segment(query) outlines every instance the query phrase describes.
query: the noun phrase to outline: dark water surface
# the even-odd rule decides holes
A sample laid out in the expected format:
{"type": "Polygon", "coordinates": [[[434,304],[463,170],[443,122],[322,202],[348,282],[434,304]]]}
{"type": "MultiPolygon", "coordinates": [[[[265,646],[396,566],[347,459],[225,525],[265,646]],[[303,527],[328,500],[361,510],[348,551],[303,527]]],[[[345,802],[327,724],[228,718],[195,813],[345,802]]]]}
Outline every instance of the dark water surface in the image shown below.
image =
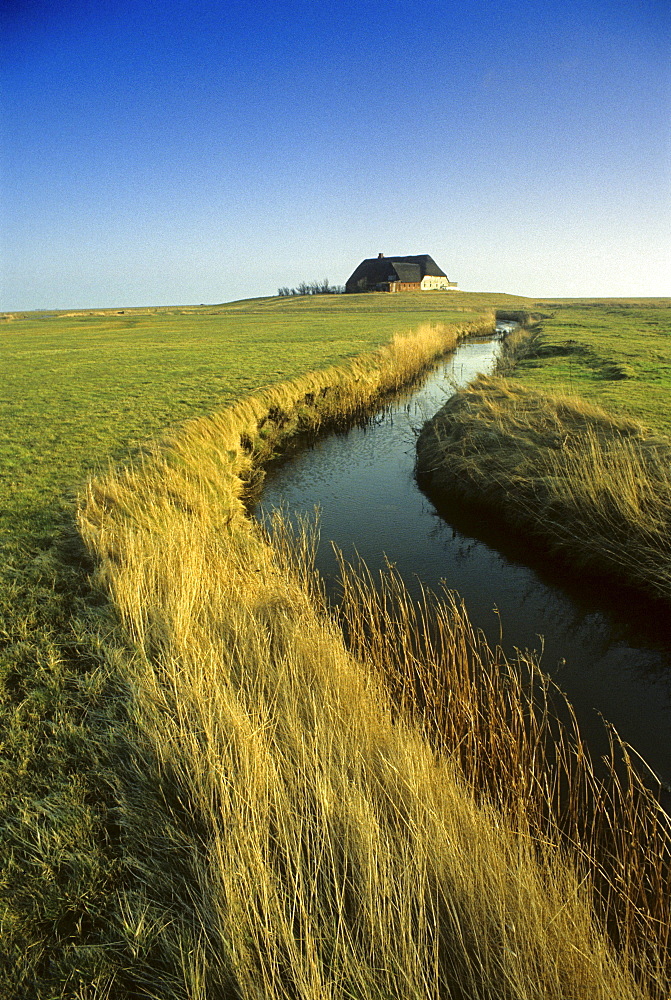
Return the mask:
{"type": "Polygon", "coordinates": [[[626,596],[587,581],[583,582],[544,565],[542,555],[457,506],[439,511],[418,488],[414,475],[416,430],[441,407],[456,385],[465,385],[479,372],[492,371],[500,344],[498,340],[472,340],[461,345],[450,358],[366,426],[327,436],[268,472],[256,514],[263,517],[279,506],[290,514],[311,514],[319,507],[321,539],[316,563],[332,589],[338,573],[331,543],[335,542],[348,560],[360,555],[372,569],[384,566],[385,558],[396,565],[411,590],[417,591],[419,580],[436,590],[442,581],[463,597],[472,622],[495,644],[502,630],[505,651],[542,649],[542,665],[568,694],[576,710],[583,731],[597,753],[606,751],[600,712],[649,763],[666,784],[671,784],[671,631],[666,621],[626,596]]]}

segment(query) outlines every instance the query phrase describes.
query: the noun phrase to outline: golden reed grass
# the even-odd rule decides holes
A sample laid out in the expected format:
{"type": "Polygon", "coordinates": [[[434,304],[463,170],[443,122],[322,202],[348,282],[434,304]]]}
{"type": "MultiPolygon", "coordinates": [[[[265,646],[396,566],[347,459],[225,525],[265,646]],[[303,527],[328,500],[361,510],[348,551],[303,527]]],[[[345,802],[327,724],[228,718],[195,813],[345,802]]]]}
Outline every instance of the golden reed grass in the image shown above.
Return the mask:
{"type": "MultiPolygon", "coordinates": [[[[551,814],[556,761],[544,755],[543,734],[552,724],[534,715],[527,675],[547,686],[537,670],[488,650],[456,604],[412,606],[395,577],[379,589],[348,569],[341,621],[327,608],[313,564],[309,534],[294,538],[280,527],[267,537],[245,517],[242,499],[255,460],[308,422],[309,411],[334,400],[333,416],[361,412],[371,387],[373,396],[395,379],[376,381],[375,368],[405,368],[405,381],[438,347],[426,345],[426,334],[347,369],[308,377],[240,404],[229,412],[188,424],[180,436],[147,451],[140,463],[91,483],[80,510],[80,530],[98,561],[98,579],[112,598],[121,626],[105,638],[108,659],[127,701],[126,723],[114,734],[115,776],[128,875],[119,897],[117,937],[128,992],[157,997],[331,998],[453,998],[457,1000],[608,1000],[665,996],[663,934],[652,935],[643,949],[638,935],[608,933],[609,905],[584,854],[590,842],[551,814]]],[[[641,794],[635,808],[648,817],[654,805],[641,794]]],[[[568,810],[579,811],[582,789],[576,786],[568,810]]],[[[566,739],[562,753],[583,754],[566,739]]],[[[609,811],[609,801],[596,798],[594,808],[609,811]]],[[[628,892],[613,878],[613,892],[628,892]]]]}
{"type": "Polygon", "coordinates": [[[536,658],[525,654],[512,663],[499,648],[491,649],[483,635],[471,627],[465,609],[453,592],[423,593],[421,601],[412,601],[397,573],[390,567],[375,583],[364,567],[342,567],[343,597],[340,613],[349,648],[381,677],[392,703],[419,726],[439,753],[459,762],[460,772],[477,802],[484,798],[498,807],[511,827],[538,845],[560,845],[589,885],[595,915],[622,954],[628,954],[641,979],[648,981],[653,995],[667,995],[671,947],[671,820],[661,805],[663,791],[657,778],[609,726],[609,758],[594,764],[581,736],[572,707],[560,689],[539,668],[536,658]]]}
{"type": "Polygon", "coordinates": [[[497,376],[479,376],[470,386],[454,395],[425,427],[418,441],[418,472],[429,489],[460,496],[489,510],[542,543],[545,550],[570,560],[572,566],[609,574],[655,598],[671,600],[671,447],[668,440],[649,434],[639,422],[609,414],[580,397],[548,395],[529,390],[519,383],[497,376]]]}

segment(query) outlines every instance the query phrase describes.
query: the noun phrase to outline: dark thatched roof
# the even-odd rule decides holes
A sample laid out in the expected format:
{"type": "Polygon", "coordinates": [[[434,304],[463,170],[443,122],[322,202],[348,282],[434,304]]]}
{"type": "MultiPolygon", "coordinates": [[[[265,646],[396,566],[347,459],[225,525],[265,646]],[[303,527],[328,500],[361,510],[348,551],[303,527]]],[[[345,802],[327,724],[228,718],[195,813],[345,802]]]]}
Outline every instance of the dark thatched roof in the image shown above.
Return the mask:
{"type": "Polygon", "coordinates": [[[393,266],[399,281],[406,282],[421,282],[423,276],[420,265],[416,263],[403,262],[396,260],[393,266]]]}
{"type": "Polygon", "coordinates": [[[365,280],[367,287],[372,287],[389,282],[397,281],[418,283],[426,276],[447,277],[429,254],[418,255],[368,258],[360,263],[346,283],[346,290],[356,290],[360,287],[359,283],[365,280]]]}

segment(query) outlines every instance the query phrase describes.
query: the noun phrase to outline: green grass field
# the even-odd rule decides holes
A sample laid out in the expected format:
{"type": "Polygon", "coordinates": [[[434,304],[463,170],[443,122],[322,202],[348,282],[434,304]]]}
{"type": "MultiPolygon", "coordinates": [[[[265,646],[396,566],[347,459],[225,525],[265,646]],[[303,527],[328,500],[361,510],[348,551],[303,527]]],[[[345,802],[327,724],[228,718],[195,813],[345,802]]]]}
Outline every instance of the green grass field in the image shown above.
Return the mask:
{"type": "MultiPolygon", "coordinates": [[[[622,965],[601,933],[592,929],[588,898],[562,863],[538,870],[534,850],[520,845],[452,781],[450,755],[439,765],[419,730],[394,726],[378,679],[352,660],[305,590],[306,568],[254,536],[244,518],[229,525],[239,468],[251,461],[241,434],[273,432],[258,400],[228,416],[181,426],[306,372],[303,387],[280,396],[299,418],[312,383],[307,373],[353,358],[429,322],[463,325],[494,308],[544,312],[545,336],[556,337],[562,350],[548,350],[546,376],[538,360],[525,360],[530,378],[583,380],[588,394],[627,343],[640,343],[614,387],[639,381],[640,403],[664,420],[639,356],[654,342],[638,328],[657,314],[646,304],[627,305],[597,338],[587,320],[604,314],[589,303],[534,303],[516,296],[454,294],[249,300],[220,306],[11,315],[0,320],[5,385],[0,402],[0,502],[3,511],[0,654],[0,999],[236,996],[393,996],[407,981],[410,996],[434,996],[439,976],[463,997],[511,998],[648,997],[634,982],[636,948],[628,943],[622,965]],[[111,462],[121,472],[100,477],[82,512],[88,551],[75,529],[75,498],[88,476],[111,462]],[[127,475],[122,469],[141,445],[174,429],[173,444],[127,475]],[[563,356],[561,342],[581,336],[582,351],[563,356]],[[94,551],[103,574],[90,585],[94,551]]],[[[503,685],[500,719],[463,696],[465,730],[512,747],[503,685]]],[[[648,886],[666,872],[661,853],[616,876],[626,884],[633,869],[648,886]]],[[[638,941],[657,917],[632,905],[624,924],[638,941]]],[[[644,978],[661,983],[652,948],[644,978]]],[[[437,683],[428,664],[426,704],[437,683]]],[[[455,641],[469,663],[468,641],[455,641]]]]}
{"type": "Polygon", "coordinates": [[[518,360],[514,376],[530,388],[543,392],[578,395],[621,416],[630,416],[667,435],[671,435],[671,328],[671,299],[642,299],[638,300],[566,300],[538,302],[537,307],[544,315],[537,351],[518,360]]]}
{"type": "Polygon", "coordinates": [[[36,537],[48,532],[56,512],[67,508],[86,474],[108,460],[120,461],[142,442],[189,417],[211,412],[267,384],[276,383],[308,370],[326,367],[387,342],[394,335],[429,321],[461,321],[490,304],[488,296],[373,296],[329,296],[252,300],[208,307],[14,314],[0,318],[0,346],[4,378],[0,399],[0,501],[5,531],[36,537]]]}

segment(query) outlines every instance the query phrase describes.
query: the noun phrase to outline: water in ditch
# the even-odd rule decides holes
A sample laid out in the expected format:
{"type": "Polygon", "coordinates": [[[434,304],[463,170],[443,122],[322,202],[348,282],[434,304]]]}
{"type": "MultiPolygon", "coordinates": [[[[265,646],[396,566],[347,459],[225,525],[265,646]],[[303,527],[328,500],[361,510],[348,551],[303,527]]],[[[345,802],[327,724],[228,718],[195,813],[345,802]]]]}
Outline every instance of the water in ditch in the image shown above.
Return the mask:
{"type": "Polygon", "coordinates": [[[455,353],[406,393],[401,395],[366,425],[324,437],[269,470],[255,514],[262,518],[278,507],[291,516],[319,513],[320,533],[317,564],[335,594],[337,568],[332,542],[351,560],[360,555],[372,570],[393,562],[412,591],[421,582],[436,590],[443,582],[463,598],[472,622],[494,643],[502,636],[505,651],[536,649],[542,652],[541,664],[570,697],[585,735],[597,753],[607,750],[600,715],[612,723],[623,738],[639,752],[667,785],[671,785],[671,630],[667,622],[624,595],[601,589],[544,565],[542,557],[518,539],[452,505],[440,510],[419,490],[414,475],[416,431],[435,413],[457,386],[466,384],[479,372],[492,371],[501,340],[475,339],[460,344],[455,353]]]}

